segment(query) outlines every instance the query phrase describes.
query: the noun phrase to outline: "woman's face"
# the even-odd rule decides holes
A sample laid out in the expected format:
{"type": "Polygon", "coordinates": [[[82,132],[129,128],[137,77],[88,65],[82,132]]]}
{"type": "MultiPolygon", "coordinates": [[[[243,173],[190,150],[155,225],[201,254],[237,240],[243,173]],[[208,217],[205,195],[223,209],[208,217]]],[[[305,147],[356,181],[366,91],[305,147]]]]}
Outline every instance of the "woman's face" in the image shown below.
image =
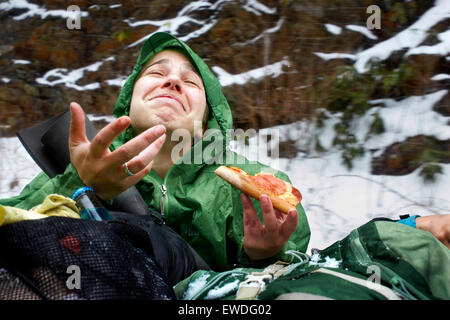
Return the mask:
{"type": "Polygon", "coordinates": [[[130,113],[131,123],[136,135],[155,125],[162,124],[166,127],[166,131],[172,131],[176,129],[185,129],[189,131],[191,135],[198,134],[194,130],[194,123],[197,121],[201,124],[207,106],[205,91],[201,77],[198,75],[188,59],[182,54],[176,51],[170,50],[164,50],[153,56],[143,69],[139,78],[136,82],[134,88],[130,108],[130,113]]]}

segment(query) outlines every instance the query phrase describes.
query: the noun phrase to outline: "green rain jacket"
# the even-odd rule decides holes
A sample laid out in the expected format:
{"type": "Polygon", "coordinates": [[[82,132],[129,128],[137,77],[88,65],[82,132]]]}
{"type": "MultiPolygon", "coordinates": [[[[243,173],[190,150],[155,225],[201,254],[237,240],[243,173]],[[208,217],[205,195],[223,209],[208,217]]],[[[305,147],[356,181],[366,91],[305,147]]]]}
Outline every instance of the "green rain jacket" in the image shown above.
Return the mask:
{"type": "MultiPolygon", "coordinates": [[[[284,253],[288,250],[306,251],[310,235],[310,231],[303,207],[298,204],[299,221],[298,228],[280,253],[273,257],[256,263],[251,261],[243,250],[243,210],[240,198],[240,191],[232,187],[214,174],[214,170],[221,164],[238,166],[252,174],[258,173],[263,170],[272,172],[278,177],[289,181],[288,175],[258,163],[253,163],[227,149],[231,129],[233,125],[231,110],[221,90],[220,83],[201,58],[184,43],[167,33],[154,33],[144,44],[138,60],[120,93],[113,113],[116,118],[128,114],[134,85],[142,68],[153,55],[169,47],[182,51],[191,61],[203,80],[209,108],[208,131],[169,171],[164,180],[153,170],[139,182],[136,186],[151,210],[164,211],[167,224],[181,235],[205,260],[216,271],[226,270],[239,266],[263,266],[278,260],[290,261],[291,256],[284,253]],[[163,184],[167,191],[163,194],[163,184]]],[[[47,194],[56,193],[70,197],[75,190],[84,185],[71,163],[63,173],[51,179],[43,172],[33,179],[17,197],[0,200],[0,204],[28,209],[42,202],[47,194]]],[[[113,143],[110,149],[115,149],[132,138],[132,130],[125,130],[113,143]]],[[[258,201],[252,200],[260,217],[262,217],[258,201]]]]}

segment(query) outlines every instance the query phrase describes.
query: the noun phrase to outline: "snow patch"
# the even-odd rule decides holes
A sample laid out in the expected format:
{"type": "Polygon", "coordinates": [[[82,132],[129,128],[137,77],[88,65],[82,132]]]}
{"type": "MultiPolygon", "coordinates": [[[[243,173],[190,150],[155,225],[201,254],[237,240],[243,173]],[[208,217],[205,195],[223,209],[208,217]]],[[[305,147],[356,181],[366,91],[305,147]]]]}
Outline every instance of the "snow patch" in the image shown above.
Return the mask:
{"type": "Polygon", "coordinates": [[[238,43],[233,44],[233,45],[238,46],[245,46],[247,45],[256,43],[258,41],[262,38],[266,37],[267,35],[275,33],[279,31],[284,22],[284,17],[283,17],[279,19],[274,27],[267,29],[257,36],[250,40],[244,42],[238,43]]]}
{"type": "Polygon", "coordinates": [[[13,59],[11,60],[13,64],[21,64],[26,65],[31,63],[31,62],[27,60],[17,59],[13,59]]]}
{"type": "MultiPolygon", "coordinates": [[[[6,11],[10,11],[14,9],[24,9],[28,11],[12,18],[15,20],[24,20],[24,19],[36,16],[40,16],[41,19],[45,19],[48,17],[57,17],[65,19],[73,17],[73,13],[66,10],[46,10],[45,7],[40,7],[39,5],[31,3],[25,0],[11,0],[4,2],[0,3],[0,10],[6,11]]],[[[86,17],[90,14],[88,12],[80,10],[80,17],[86,17]]]]}
{"type": "Polygon", "coordinates": [[[315,266],[331,268],[339,268],[339,267],[342,262],[342,260],[336,260],[335,258],[331,258],[328,256],[324,257],[325,261],[324,262],[320,262],[322,259],[319,253],[316,253],[312,255],[310,260],[309,263],[310,266],[315,266]]]}
{"type": "Polygon", "coordinates": [[[344,53],[330,53],[314,52],[313,54],[317,56],[326,61],[336,59],[345,59],[356,60],[356,55],[352,54],[344,53]]]}
{"type": "Polygon", "coordinates": [[[75,83],[84,77],[84,72],[96,72],[101,67],[105,60],[103,61],[99,61],[85,67],[82,67],[71,71],[66,68],[58,68],[47,71],[45,75],[36,79],[37,83],[50,86],[54,86],[59,84],[63,84],[68,87],[78,90],[78,91],[93,90],[100,88],[100,83],[96,82],[81,86],[75,83]]]}
{"type": "Polygon", "coordinates": [[[438,74],[434,76],[430,79],[434,81],[439,81],[446,80],[450,79],[450,75],[448,74],[438,74]]]}
{"type": "Polygon", "coordinates": [[[366,148],[371,149],[378,149],[383,148],[397,142],[404,141],[406,138],[418,135],[424,135],[433,136],[440,140],[445,140],[450,138],[450,126],[448,126],[449,117],[444,116],[434,111],[432,107],[447,94],[449,90],[442,90],[422,96],[412,96],[399,101],[391,99],[381,99],[369,101],[372,104],[380,104],[385,106],[371,108],[360,120],[359,130],[355,134],[361,139],[366,136],[372,116],[376,113],[382,118],[386,132],[371,138],[366,144],[366,148]]]}
{"type": "Polygon", "coordinates": [[[362,34],[366,37],[372,40],[375,40],[379,38],[376,36],[369,30],[365,27],[356,25],[347,25],[346,28],[347,29],[352,31],[361,33],[362,34]]]}
{"type": "Polygon", "coordinates": [[[276,8],[270,8],[259,2],[255,0],[247,0],[245,4],[243,6],[244,9],[256,15],[260,16],[261,14],[262,13],[271,15],[276,13],[277,12],[276,8]]]}
{"type": "Polygon", "coordinates": [[[188,287],[185,291],[183,296],[183,300],[188,300],[195,296],[197,294],[205,287],[207,283],[207,279],[209,278],[209,274],[205,273],[198,278],[194,281],[189,283],[188,287]]]}
{"type": "Polygon", "coordinates": [[[87,116],[89,120],[93,122],[96,121],[104,121],[108,123],[109,123],[113,122],[116,118],[114,116],[104,115],[100,115],[88,114],[87,116]]]}
{"type": "Polygon", "coordinates": [[[145,25],[151,25],[159,28],[154,32],[134,42],[128,46],[128,48],[133,47],[143,42],[157,32],[167,32],[172,34],[185,42],[189,41],[191,39],[196,38],[209,31],[217,23],[217,19],[210,17],[202,21],[190,17],[189,15],[199,9],[209,9],[212,11],[217,10],[224,3],[232,0],[220,0],[213,4],[205,1],[195,1],[188,4],[178,12],[176,17],[162,20],[148,20],[134,21],[134,19],[126,19],[123,21],[131,27],[137,27],[145,25]],[[188,23],[198,25],[200,28],[184,36],[180,36],[178,30],[182,25],[188,23]]]}
{"type": "Polygon", "coordinates": [[[219,81],[223,87],[229,86],[235,84],[242,85],[250,81],[258,81],[262,79],[267,76],[276,77],[280,76],[283,72],[283,67],[285,66],[289,67],[290,65],[289,61],[286,59],[260,68],[255,69],[242,73],[234,75],[229,73],[220,67],[215,65],[212,69],[216,74],[219,81]]]}
{"type": "Polygon", "coordinates": [[[410,49],[406,54],[406,56],[423,54],[436,55],[444,56],[450,53],[450,30],[444,32],[439,34],[437,37],[441,42],[435,45],[431,46],[422,46],[410,49]]]}
{"type": "Polygon", "coordinates": [[[240,282],[239,278],[234,281],[226,284],[222,286],[217,286],[214,288],[208,291],[208,293],[205,298],[206,300],[210,300],[219,299],[224,297],[232,293],[232,292],[237,290],[240,283],[240,282]]]}
{"type": "Polygon", "coordinates": [[[0,139],[0,154],[2,155],[0,158],[0,170],[1,174],[0,183],[0,199],[12,197],[18,195],[25,185],[29,183],[33,177],[35,177],[41,170],[34,161],[22,145],[17,137],[4,137],[0,139]]]}
{"type": "MultiPolygon", "coordinates": [[[[450,17],[450,1],[446,0],[436,0],[435,5],[427,11],[414,23],[404,30],[392,37],[384,41],[378,43],[372,47],[357,54],[357,59],[354,67],[361,73],[367,72],[368,68],[367,64],[371,59],[376,58],[380,60],[386,60],[394,51],[398,51],[404,49],[409,49],[416,48],[419,44],[423,42],[428,35],[428,31],[435,25],[441,21],[450,17]]],[[[447,41],[447,31],[441,37],[447,41]]],[[[410,50],[409,54],[411,54],[415,51],[410,50]]],[[[438,50],[436,47],[433,51],[438,50]]]]}
{"type": "Polygon", "coordinates": [[[331,24],[325,24],[325,27],[327,30],[329,32],[336,35],[340,35],[342,31],[342,28],[338,26],[331,24]]]}
{"type": "Polygon", "coordinates": [[[112,86],[116,86],[121,88],[124,84],[126,82],[127,78],[126,76],[120,76],[120,77],[113,79],[109,79],[105,81],[108,85],[112,86]]]}

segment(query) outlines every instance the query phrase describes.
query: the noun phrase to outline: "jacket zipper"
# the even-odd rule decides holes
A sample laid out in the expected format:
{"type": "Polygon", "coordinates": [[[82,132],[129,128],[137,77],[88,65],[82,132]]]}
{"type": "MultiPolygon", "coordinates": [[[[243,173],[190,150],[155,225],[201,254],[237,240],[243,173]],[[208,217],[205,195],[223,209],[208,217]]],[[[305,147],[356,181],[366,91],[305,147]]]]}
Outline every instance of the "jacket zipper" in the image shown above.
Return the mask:
{"type": "Polygon", "coordinates": [[[169,205],[168,198],[168,190],[166,186],[168,177],[170,174],[170,173],[176,164],[173,164],[166,174],[165,178],[163,180],[162,184],[160,185],[160,189],[162,194],[160,198],[160,209],[161,213],[163,216],[167,216],[168,212],[168,203],[169,205]]]}
{"type": "Polygon", "coordinates": [[[167,188],[165,184],[162,184],[160,188],[162,193],[160,200],[160,210],[162,215],[164,216],[165,212],[165,203],[167,203],[167,188]]]}

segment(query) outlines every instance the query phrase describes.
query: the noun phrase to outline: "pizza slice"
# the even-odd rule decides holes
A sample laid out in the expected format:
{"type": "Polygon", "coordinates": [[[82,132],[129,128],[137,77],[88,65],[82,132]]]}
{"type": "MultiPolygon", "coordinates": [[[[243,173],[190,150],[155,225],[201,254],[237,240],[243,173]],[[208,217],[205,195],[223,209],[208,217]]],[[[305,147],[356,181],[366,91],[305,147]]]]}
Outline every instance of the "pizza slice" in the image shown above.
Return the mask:
{"type": "Polygon", "coordinates": [[[220,166],[215,170],[215,174],[246,194],[254,198],[259,200],[261,195],[265,194],[269,196],[274,207],[280,211],[286,213],[297,205],[302,199],[301,193],[289,183],[276,177],[271,173],[266,173],[262,172],[252,176],[240,168],[229,166],[220,166]]]}

